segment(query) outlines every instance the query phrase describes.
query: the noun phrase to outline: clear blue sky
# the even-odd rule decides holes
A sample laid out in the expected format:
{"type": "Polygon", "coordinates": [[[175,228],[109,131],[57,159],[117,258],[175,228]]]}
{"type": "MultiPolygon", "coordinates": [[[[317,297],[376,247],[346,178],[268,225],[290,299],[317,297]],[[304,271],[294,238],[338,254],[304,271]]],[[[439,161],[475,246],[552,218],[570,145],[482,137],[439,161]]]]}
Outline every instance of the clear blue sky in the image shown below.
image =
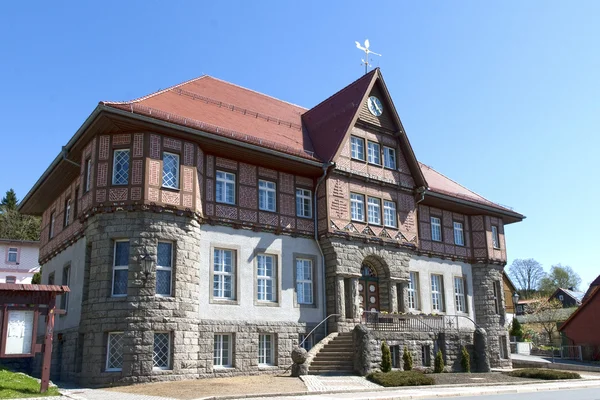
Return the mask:
{"type": "Polygon", "coordinates": [[[600,247],[599,176],[600,79],[600,1],[523,1],[476,1],[253,1],[201,2],[197,1],[3,2],[0,6],[0,116],[1,124],[0,193],[13,187],[22,198],[100,100],[128,100],[205,73],[309,108],[360,76],[363,71],[354,41],[369,38],[373,50],[384,54],[373,63],[380,66],[418,159],[492,200],[510,206],[527,216],[526,221],[506,227],[509,263],[516,258],[536,258],[547,270],[553,263],[569,264],[583,277],[583,288],[600,273],[597,251],[600,247]]]}

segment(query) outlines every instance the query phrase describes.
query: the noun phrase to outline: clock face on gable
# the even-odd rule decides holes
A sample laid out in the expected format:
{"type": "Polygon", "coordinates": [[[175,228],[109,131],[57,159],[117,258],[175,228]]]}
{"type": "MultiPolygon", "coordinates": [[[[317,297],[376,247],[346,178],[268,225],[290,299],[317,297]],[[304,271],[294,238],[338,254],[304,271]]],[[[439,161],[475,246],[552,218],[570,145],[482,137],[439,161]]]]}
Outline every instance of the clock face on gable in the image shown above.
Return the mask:
{"type": "Polygon", "coordinates": [[[374,96],[370,96],[367,101],[368,108],[371,113],[375,116],[379,116],[382,115],[383,111],[383,106],[381,102],[378,98],[374,96]]]}

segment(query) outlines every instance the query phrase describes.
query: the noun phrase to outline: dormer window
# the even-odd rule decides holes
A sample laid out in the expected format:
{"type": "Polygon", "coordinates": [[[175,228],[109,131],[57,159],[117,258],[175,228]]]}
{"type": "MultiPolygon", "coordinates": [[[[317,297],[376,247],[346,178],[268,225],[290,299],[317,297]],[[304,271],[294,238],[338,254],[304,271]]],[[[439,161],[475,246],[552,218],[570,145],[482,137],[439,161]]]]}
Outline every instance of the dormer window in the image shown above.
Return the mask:
{"type": "Polygon", "coordinates": [[[358,160],[365,161],[365,144],[364,139],[358,137],[352,136],[351,137],[351,157],[358,160]]]}

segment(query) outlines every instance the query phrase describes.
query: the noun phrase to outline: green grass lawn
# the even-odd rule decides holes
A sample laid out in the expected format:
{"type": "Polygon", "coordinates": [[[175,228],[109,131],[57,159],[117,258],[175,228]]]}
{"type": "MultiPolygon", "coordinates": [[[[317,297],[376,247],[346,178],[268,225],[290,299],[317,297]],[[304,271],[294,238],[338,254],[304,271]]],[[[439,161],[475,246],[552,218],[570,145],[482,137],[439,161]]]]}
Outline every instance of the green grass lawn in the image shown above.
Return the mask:
{"type": "Polygon", "coordinates": [[[39,393],[40,388],[40,384],[36,379],[24,374],[12,372],[4,368],[0,367],[0,399],[11,398],[25,398],[49,396],[58,396],[59,393],[56,387],[50,387],[46,393],[42,394],[39,393]]]}

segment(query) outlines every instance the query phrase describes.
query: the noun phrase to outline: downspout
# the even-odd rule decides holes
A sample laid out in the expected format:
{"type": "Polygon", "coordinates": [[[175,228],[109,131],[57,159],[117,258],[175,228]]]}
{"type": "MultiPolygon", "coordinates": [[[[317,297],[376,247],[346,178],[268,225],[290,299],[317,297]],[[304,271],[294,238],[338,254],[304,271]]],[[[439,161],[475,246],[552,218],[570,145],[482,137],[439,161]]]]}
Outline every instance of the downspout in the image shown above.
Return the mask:
{"type": "MultiPolygon", "coordinates": [[[[323,163],[322,167],[323,171],[323,175],[318,179],[315,189],[314,194],[314,200],[313,202],[315,210],[314,215],[314,239],[319,251],[321,258],[322,275],[323,279],[321,287],[322,302],[323,308],[323,319],[327,319],[326,297],[325,282],[326,276],[325,259],[324,254],[320,245],[318,237],[318,211],[317,196],[318,190],[321,184],[325,179],[328,173],[330,168],[336,164],[332,162],[327,163],[323,163]]],[[[324,324],[325,335],[323,336],[326,337],[327,335],[327,324],[324,324]]]]}
{"type": "Polygon", "coordinates": [[[420,197],[416,202],[417,205],[424,200],[427,189],[425,186],[421,186],[417,188],[417,194],[421,196],[420,197]]]}

